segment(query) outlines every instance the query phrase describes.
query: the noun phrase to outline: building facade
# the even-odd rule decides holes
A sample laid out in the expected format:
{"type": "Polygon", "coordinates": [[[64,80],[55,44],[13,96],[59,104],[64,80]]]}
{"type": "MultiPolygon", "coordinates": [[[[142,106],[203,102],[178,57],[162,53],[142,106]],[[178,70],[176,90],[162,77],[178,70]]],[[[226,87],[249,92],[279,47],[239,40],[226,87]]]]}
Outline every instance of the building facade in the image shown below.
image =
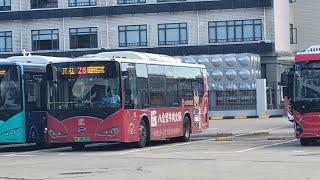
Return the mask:
{"type": "Polygon", "coordinates": [[[270,104],[276,108],[281,100],[281,93],[277,83],[280,79],[281,73],[286,67],[292,64],[292,55],[297,51],[297,26],[294,21],[297,1],[289,0],[209,0],[205,1],[199,0],[13,0],[0,0],[0,59],[19,54],[24,50],[33,54],[73,57],[91,53],[120,50],[131,50],[165,54],[173,56],[211,55],[222,54],[254,53],[261,56],[261,77],[267,79],[267,84],[274,89],[271,95],[270,104]]]}

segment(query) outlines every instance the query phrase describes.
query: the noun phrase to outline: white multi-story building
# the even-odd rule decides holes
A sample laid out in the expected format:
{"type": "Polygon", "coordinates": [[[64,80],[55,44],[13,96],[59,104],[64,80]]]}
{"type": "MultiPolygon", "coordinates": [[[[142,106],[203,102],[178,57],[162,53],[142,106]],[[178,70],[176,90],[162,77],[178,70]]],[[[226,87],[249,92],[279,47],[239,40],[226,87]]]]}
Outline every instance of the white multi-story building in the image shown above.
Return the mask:
{"type": "MultiPolygon", "coordinates": [[[[104,51],[125,50],[132,50],[165,54],[175,56],[226,54],[239,53],[252,53],[261,55],[261,63],[262,77],[267,79],[269,85],[277,86],[282,70],[293,61],[291,55],[297,51],[297,38],[297,29],[304,29],[295,24],[295,16],[296,4],[304,4],[290,0],[183,0],[0,0],[0,57],[6,57],[20,54],[23,50],[37,54],[59,56],[77,56],[104,51]]],[[[280,101],[279,93],[275,91],[276,100],[280,101]]]]}

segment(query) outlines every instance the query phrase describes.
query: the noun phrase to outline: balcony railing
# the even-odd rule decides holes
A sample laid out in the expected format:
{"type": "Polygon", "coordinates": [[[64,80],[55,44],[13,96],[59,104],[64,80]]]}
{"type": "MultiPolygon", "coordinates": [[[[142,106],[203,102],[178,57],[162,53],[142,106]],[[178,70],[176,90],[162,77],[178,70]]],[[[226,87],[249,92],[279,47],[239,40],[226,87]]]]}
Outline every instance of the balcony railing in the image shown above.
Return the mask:
{"type": "Polygon", "coordinates": [[[38,4],[34,3],[36,4],[31,4],[31,9],[35,9],[46,8],[57,8],[58,6],[58,2],[51,2],[53,3],[39,4],[41,3],[38,4]]]}
{"type": "Polygon", "coordinates": [[[90,1],[88,2],[81,2],[69,3],[69,7],[85,6],[96,6],[96,1],[90,1]]]}
{"type": "Polygon", "coordinates": [[[119,43],[119,47],[132,47],[147,46],[148,45],[147,42],[136,42],[134,43],[119,43]]]}
{"type": "Polygon", "coordinates": [[[0,11],[10,11],[11,10],[11,6],[0,6],[0,11]]]}
{"type": "Polygon", "coordinates": [[[12,48],[0,48],[0,52],[12,52],[12,48]]]}
{"type": "Polygon", "coordinates": [[[178,41],[159,41],[159,43],[157,44],[162,45],[175,45],[182,44],[186,44],[189,42],[186,40],[182,40],[178,41]]]}
{"type": "Polygon", "coordinates": [[[183,1],[187,1],[185,0],[157,0],[157,2],[174,2],[183,1]]]}

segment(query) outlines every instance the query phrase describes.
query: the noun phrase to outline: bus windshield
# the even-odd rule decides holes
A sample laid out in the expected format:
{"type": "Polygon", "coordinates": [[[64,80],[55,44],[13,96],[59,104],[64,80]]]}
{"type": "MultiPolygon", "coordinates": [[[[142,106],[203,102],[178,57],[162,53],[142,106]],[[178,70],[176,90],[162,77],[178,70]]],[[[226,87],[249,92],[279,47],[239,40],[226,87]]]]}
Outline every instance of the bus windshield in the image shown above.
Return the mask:
{"type": "Polygon", "coordinates": [[[320,62],[319,64],[317,63],[319,66],[318,68],[314,63],[308,65],[302,66],[300,70],[296,72],[296,78],[295,89],[296,93],[295,94],[296,100],[320,100],[320,62]]]}
{"type": "Polygon", "coordinates": [[[103,119],[110,115],[121,108],[120,80],[119,65],[117,62],[101,62],[76,62],[55,64],[51,66],[52,77],[49,83],[49,112],[57,118],[61,120],[76,116],[88,116],[97,117],[103,119]]]}
{"type": "Polygon", "coordinates": [[[22,110],[21,99],[22,99],[21,92],[21,87],[20,70],[19,66],[11,65],[1,65],[0,68],[0,119],[1,121],[5,121],[7,120],[18,113],[22,110]]]}

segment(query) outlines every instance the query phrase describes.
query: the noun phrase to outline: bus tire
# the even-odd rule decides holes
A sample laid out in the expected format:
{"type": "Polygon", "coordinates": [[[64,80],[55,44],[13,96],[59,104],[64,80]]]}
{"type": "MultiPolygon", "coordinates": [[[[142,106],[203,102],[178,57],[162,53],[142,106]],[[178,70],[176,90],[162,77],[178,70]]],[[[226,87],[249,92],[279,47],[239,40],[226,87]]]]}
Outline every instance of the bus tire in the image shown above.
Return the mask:
{"type": "Polygon", "coordinates": [[[81,143],[76,143],[72,144],[72,149],[75,151],[84,151],[85,147],[85,144],[81,143]]]}
{"type": "Polygon", "coordinates": [[[184,118],[183,125],[183,136],[182,136],[177,139],[181,142],[188,142],[190,141],[191,131],[191,123],[189,117],[185,116],[184,118]]]}
{"type": "Polygon", "coordinates": [[[315,141],[313,138],[300,138],[300,144],[303,146],[308,146],[312,145],[315,141]]]}
{"type": "Polygon", "coordinates": [[[139,141],[138,141],[134,143],[134,147],[141,148],[145,147],[148,139],[148,131],[147,126],[144,120],[141,120],[139,128],[139,141]]]}

